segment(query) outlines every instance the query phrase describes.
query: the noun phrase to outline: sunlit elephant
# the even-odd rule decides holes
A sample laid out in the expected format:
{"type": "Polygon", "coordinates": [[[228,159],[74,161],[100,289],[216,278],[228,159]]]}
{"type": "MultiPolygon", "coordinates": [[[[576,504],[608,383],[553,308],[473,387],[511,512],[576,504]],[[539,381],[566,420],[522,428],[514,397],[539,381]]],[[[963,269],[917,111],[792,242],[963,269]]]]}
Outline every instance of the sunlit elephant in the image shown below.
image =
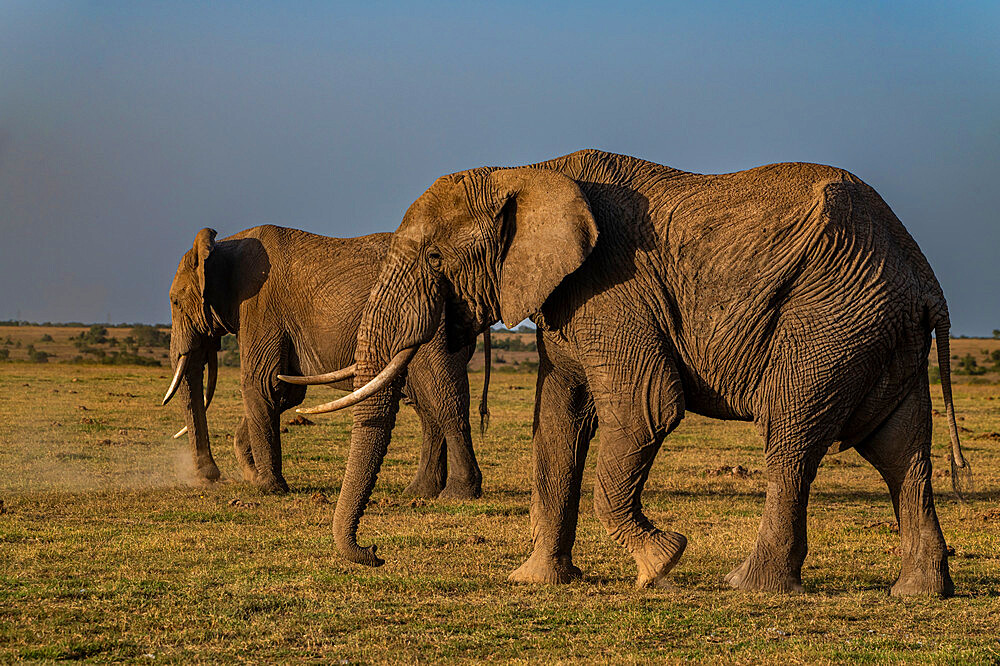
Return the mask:
{"type": "MultiPolygon", "coordinates": [[[[566,582],[582,574],[572,561],[581,481],[589,443],[599,423],[602,431],[594,491],[596,516],[638,564],[638,587],[658,585],[680,558],[687,541],[680,533],[658,530],[642,512],[641,493],[660,444],[688,411],[720,419],[752,421],[763,439],[767,473],[766,501],[756,544],[746,560],[725,578],[731,586],[750,590],[801,591],[801,569],[807,550],[805,505],[821,459],[827,453],[853,447],[876,467],[888,486],[900,527],[902,568],[892,594],[952,594],[946,547],[934,508],[931,484],[931,407],[926,363],[932,331],[936,331],[943,392],[951,431],[953,468],[965,470],[955,422],[949,377],[949,319],[943,291],[915,242],[876,191],[845,170],[811,164],[777,164],[724,175],[696,175],[626,156],[588,150],[523,168],[479,168],[440,178],[407,210],[368,302],[358,332],[355,385],[361,396],[383,388],[355,406],[352,445],[334,524],[337,547],[350,561],[381,565],[372,548],[358,547],[355,530],[372,490],[392,425],[399,385],[391,376],[434,337],[443,316],[452,345],[467,343],[499,317],[510,326],[529,316],[539,327],[540,362],[533,433],[532,555],[510,578],[522,582],[566,582]]],[[[318,412],[358,402],[349,396],[318,412]]]]}
{"type": "MultiPolygon", "coordinates": [[[[283,411],[302,402],[306,387],[279,381],[278,373],[301,374],[352,362],[361,314],[390,244],[390,233],[347,239],[330,238],[276,226],[253,227],[216,243],[216,231],[203,228],[195,237],[193,248],[183,256],[170,290],[172,320],[171,361],[176,371],[163,404],[177,391],[184,408],[186,428],[198,473],[211,481],[220,475],[210,449],[205,412],[215,387],[219,341],[227,333],[238,335],[244,412],[235,435],[235,453],[245,479],[268,491],[288,491],[282,472],[279,416],[283,411]],[[209,374],[203,403],[203,367],[208,364],[209,374]]],[[[469,399],[467,364],[474,349],[472,342],[448,352],[443,330],[433,333],[411,363],[402,394],[414,406],[422,424],[423,440],[417,474],[405,492],[426,497],[472,498],[481,496],[481,474],[473,449],[468,419],[469,399]]],[[[313,380],[350,389],[351,370],[313,380]]],[[[480,412],[486,414],[486,388],[480,412]]]]}

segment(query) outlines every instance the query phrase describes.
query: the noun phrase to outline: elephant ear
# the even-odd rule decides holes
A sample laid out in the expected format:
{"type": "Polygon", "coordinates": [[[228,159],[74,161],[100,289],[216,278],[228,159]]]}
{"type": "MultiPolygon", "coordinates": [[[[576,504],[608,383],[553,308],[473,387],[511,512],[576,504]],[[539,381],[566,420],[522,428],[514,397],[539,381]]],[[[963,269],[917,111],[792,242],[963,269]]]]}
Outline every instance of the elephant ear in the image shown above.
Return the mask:
{"type": "Polygon", "coordinates": [[[215,240],[217,233],[214,229],[208,228],[203,228],[196,235],[193,245],[193,256],[195,263],[195,268],[202,297],[205,299],[208,282],[206,278],[207,266],[215,246],[215,240]]]}
{"type": "Polygon", "coordinates": [[[503,322],[510,328],[540,309],[545,301],[566,276],[576,270],[593,250],[598,236],[598,230],[588,202],[575,181],[555,171],[528,168],[495,170],[488,176],[501,205],[500,222],[506,249],[502,263],[500,285],[500,312],[503,322]]]}

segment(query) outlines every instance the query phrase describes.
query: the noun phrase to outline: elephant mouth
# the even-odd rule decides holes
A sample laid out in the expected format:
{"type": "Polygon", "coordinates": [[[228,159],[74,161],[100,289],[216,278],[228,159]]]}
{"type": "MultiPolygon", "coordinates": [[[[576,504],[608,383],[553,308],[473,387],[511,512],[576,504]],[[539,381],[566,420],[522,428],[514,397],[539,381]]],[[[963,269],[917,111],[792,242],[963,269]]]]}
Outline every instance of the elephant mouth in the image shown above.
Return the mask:
{"type": "MultiPolygon", "coordinates": [[[[328,413],[348,408],[365,400],[382,390],[398,377],[406,368],[409,362],[417,352],[419,346],[414,346],[402,350],[396,353],[384,369],[363,386],[349,394],[333,401],[309,408],[300,408],[295,411],[304,414],[317,414],[328,413]]],[[[301,385],[330,383],[351,377],[356,374],[356,364],[340,370],[324,374],[303,377],[279,375],[279,379],[289,383],[301,385]]]]}

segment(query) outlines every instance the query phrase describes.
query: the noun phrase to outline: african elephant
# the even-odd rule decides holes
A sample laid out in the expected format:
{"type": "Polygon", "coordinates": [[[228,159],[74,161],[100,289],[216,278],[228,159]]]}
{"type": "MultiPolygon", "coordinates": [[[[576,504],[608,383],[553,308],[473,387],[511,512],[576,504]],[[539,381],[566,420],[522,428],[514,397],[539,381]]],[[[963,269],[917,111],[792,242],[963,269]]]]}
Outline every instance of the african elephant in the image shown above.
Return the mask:
{"type": "Polygon", "coordinates": [[[643,513],[640,495],[659,447],[688,411],[720,419],[752,421],[763,439],[767,476],[766,498],[755,548],[725,579],[733,588],[802,592],[801,569],[807,550],[805,506],[823,454],[853,447],[879,471],[887,484],[900,528],[902,563],[892,594],[953,594],[945,543],[935,511],[931,483],[931,408],[926,361],[934,330],[951,438],[953,471],[967,470],[957,435],[949,375],[949,318],[944,295],[925,257],[891,210],[873,189],[845,170],[813,164],[777,164],[719,176],[689,173],[627,156],[587,150],[523,168],[479,168],[439,178],[405,213],[357,330],[355,391],[387,386],[362,403],[350,396],[312,412],[355,404],[351,449],[334,525],[337,546],[348,559],[368,565],[382,564],[373,549],[357,546],[356,529],[376,478],[393,420],[396,383],[389,376],[434,335],[443,316],[451,345],[465,344],[499,317],[510,326],[529,316],[537,325],[540,356],[533,430],[533,486],[530,513],[534,553],[509,579],[521,582],[562,583],[582,575],[572,561],[584,460],[598,423],[602,429],[594,492],[595,512],[614,540],[633,554],[638,570],[637,587],[658,586],[686,549],[685,536],[656,528],[643,513]]]}
{"type": "MultiPolygon", "coordinates": [[[[220,339],[227,333],[238,335],[244,412],[234,438],[236,456],[245,479],[268,491],[288,491],[282,472],[279,416],[283,411],[302,402],[307,388],[279,381],[278,373],[310,373],[322,367],[342,366],[352,358],[361,314],[390,243],[390,233],[346,239],[330,238],[270,225],[248,229],[216,243],[214,229],[202,229],[181,261],[170,289],[172,328],[170,355],[175,371],[164,405],[177,390],[184,407],[187,433],[199,474],[210,481],[221,476],[209,447],[206,411],[214,390],[220,339]],[[209,366],[208,385],[202,400],[203,365],[209,366]]],[[[468,344],[448,352],[443,330],[433,334],[412,361],[402,393],[414,407],[422,424],[423,442],[417,474],[405,492],[426,497],[472,498],[481,496],[481,474],[472,445],[469,423],[469,391],[467,365],[475,345],[468,344]]],[[[347,389],[350,372],[321,379],[347,389]]],[[[481,416],[486,414],[486,392],[484,388],[481,416]]]]}

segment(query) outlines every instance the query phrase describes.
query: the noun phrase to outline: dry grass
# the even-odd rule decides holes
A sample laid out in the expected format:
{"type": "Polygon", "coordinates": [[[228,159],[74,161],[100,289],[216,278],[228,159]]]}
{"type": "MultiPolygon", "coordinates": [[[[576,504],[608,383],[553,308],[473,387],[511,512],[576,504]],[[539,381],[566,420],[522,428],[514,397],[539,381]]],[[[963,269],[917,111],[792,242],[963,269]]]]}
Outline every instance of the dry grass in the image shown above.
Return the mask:
{"type": "MultiPolygon", "coordinates": [[[[169,439],[180,423],[179,407],[155,407],[168,379],[168,369],[0,363],[0,549],[0,662],[35,659],[410,662],[420,661],[677,662],[691,660],[718,663],[869,661],[992,662],[1000,660],[996,623],[1000,606],[1000,435],[1000,386],[960,384],[955,390],[968,454],[976,469],[977,492],[966,505],[954,500],[947,476],[936,477],[939,512],[948,542],[957,550],[950,563],[959,596],[950,600],[889,598],[886,591],[897,573],[896,537],[886,493],[876,473],[852,451],[825,460],[810,505],[810,553],[803,576],[809,595],[791,597],[740,593],[725,588],[720,578],[743,559],[752,544],[764,498],[760,443],[749,425],[689,417],[667,441],[650,478],[644,502],[652,519],[687,534],[691,544],[674,574],[674,591],[634,591],[632,559],[611,542],[592,514],[593,458],[587,475],[575,556],[587,579],[562,587],[512,586],[504,579],[530,551],[528,515],[533,374],[495,373],[492,428],[478,447],[487,496],[476,502],[414,501],[398,496],[415,467],[418,427],[412,411],[404,409],[371,506],[361,526],[361,543],[377,542],[388,563],[378,570],[349,565],[336,556],[330,526],[348,444],[349,414],[316,419],[314,427],[290,427],[284,443],[286,476],[295,490],[287,496],[262,496],[238,482],[188,487],[186,445],[169,439]],[[709,471],[742,464],[751,475],[711,475],[709,471]]],[[[224,367],[210,419],[216,456],[227,480],[237,476],[230,438],[240,410],[236,371],[224,367]]],[[[935,418],[935,466],[946,470],[946,428],[935,418]]],[[[319,388],[309,401],[328,395],[319,388]]]]}

